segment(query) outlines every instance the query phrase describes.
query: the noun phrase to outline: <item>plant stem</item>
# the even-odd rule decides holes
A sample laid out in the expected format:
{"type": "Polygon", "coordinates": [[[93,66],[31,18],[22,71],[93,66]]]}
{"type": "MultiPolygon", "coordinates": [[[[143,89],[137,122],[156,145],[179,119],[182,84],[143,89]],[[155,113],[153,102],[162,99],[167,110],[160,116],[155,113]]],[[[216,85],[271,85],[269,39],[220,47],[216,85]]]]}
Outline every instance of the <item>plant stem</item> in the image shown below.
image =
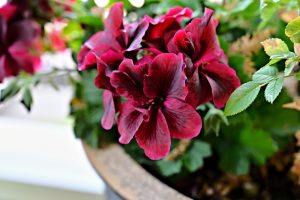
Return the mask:
{"type": "Polygon", "coordinates": [[[173,160],[176,160],[179,156],[183,155],[188,148],[191,143],[191,140],[180,140],[179,143],[170,153],[170,154],[164,159],[169,161],[173,160]]]}

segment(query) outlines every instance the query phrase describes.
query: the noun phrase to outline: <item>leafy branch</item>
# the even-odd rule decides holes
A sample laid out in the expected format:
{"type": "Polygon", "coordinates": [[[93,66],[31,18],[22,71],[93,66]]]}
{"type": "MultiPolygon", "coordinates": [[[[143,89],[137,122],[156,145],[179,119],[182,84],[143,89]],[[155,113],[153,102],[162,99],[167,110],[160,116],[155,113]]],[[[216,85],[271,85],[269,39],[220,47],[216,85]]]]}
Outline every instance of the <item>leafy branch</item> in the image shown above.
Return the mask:
{"type": "Polygon", "coordinates": [[[54,79],[63,76],[67,76],[71,79],[72,79],[71,74],[75,72],[77,72],[77,70],[73,69],[58,69],[56,68],[51,71],[50,72],[32,75],[24,72],[21,73],[16,77],[8,83],[6,87],[0,90],[0,103],[2,103],[14,97],[20,93],[22,93],[22,98],[21,102],[29,112],[31,110],[31,106],[33,102],[32,92],[31,90],[41,82],[46,81],[56,89],[58,89],[58,87],[54,79]]]}
{"type": "Polygon", "coordinates": [[[300,60],[299,46],[300,38],[300,16],[290,22],[286,27],[285,32],[288,37],[294,42],[294,52],[291,52],[285,42],[280,39],[276,38],[269,39],[265,40],[262,44],[266,53],[270,58],[270,60],[267,65],[263,67],[255,73],[254,73],[252,77],[252,81],[243,84],[236,90],[233,93],[230,97],[226,105],[224,112],[226,116],[231,116],[243,111],[249,107],[254,101],[258,95],[262,87],[266,85],[265,92],[265,98],[267,102],[273,103],[276,99],[282,90],[283,86],[284,79],[293,76],[299,80],[300,80],[300,72],[294,69],[299,64],[300,60]],[[285,60],[285,69],[282,76],[276,67],[272,66],[273,65],[281,60],[285,60]]]}

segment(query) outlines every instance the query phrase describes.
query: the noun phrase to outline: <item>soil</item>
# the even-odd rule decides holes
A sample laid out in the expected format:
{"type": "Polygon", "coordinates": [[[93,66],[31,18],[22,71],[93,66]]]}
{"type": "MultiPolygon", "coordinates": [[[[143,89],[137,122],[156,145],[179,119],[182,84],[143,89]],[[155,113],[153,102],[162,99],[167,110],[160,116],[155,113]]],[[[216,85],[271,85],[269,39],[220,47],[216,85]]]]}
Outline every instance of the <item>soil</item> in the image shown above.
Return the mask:
{"type": "MultiPolygon", "coordinates": [[[[205,166],[200,170],[188,176],[169,180],[163,180],[162,177],[158,177],[159,179],[180,192],[194,199],[209,200],[290,200],[300,200],[300,192],[299,177],[290,171],[293,165],[295,157],[295,153],[300,149],[296,147],[296,143],[294,140],[289,146],[275,154],[268,161],[266,165],[259,167],[253,167],[248,175],[239,176],[222,173],[217,166],[217,158],[213,157],[206,161],[205,166]]],[[[155,172],[150,172],[157,176],[155,172]]]]}

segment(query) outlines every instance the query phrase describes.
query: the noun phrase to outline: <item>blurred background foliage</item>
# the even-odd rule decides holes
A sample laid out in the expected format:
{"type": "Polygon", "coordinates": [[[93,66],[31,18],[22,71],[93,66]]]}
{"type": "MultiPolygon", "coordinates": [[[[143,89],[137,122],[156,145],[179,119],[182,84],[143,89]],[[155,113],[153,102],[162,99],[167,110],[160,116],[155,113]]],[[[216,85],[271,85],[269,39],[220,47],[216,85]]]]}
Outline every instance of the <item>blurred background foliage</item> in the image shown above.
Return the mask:
{"type": "MultiPolygon", "coordinates": [[[[160,176],[167,177],[171,180],[190,175],[196,171],[209,166],[213,160],[213,166],[222,172],[231,173],[239,175],[247,174],[253,166],[262,165],[275,153],[290,144],[296,131],[300,129],[300,112],[284,109],[282,105],[292,101],[292,97],[285,90],[272,105],[265,101],[263,95],[259,96],[257,101],[246,111],[233,117],[226,118],[221,110],[216,109],[210,104],[199,107],[199,111],[204,122],[204,127],[199,137],[192,141],[173,141],[171,155],[160,161],[151,161],[145,157],[134,141],[124,147],[127,152],[136,160],[144,166],[160,176]]],[[[286,0],[273,1],[269,0],[243,0],[205,1],[197,0],[193,1],[179,0],[145,0],[133,1],[125,0],[125,19],[129,22],[146,15],[154,17],[159,16],[175,6],[189,7],[194,10],[194,17],[201,16],[205,7],[209,7],[215,10],[214,17],[219,20],[218,33],[220,43],[229,58],[229,63],[236,71],[242,82],[249,81],[253,73],[269,61],[268,57],[264,52],[260,43],[268,38],[277,37],[282,39],[288,44],[289,48],[293,48],[292,44],[289,39],[285,36],[284,31],[287,22],[297,16],[298,2],[286,0]]],[[[75,119],[74,124],[76,136],[83,139],[93,147],[103,146],[111,142],[117,142],[118,135],[116,127],[108,133],[101,128],[100,122],[103,111],[102,104],[102,92],[94,86],[95,71],[81,72],[81,80],[74,81],[76,88],[75,96],[71,103],[72,115],[75,119]]],[[[63,34],[68,38],[69,47],[73,49],[75,59],[82,43],[93,34],[103,29],[103,19],[107,13],[107,10],[116,0],[99,1],[86,0],[88,1],[77,1],[73,7],[75,11],[64,16],[72,21],[65,27],[63,34]]],[[[277,62],[278,69],[284,69],[284,63],[277,62]]]]}

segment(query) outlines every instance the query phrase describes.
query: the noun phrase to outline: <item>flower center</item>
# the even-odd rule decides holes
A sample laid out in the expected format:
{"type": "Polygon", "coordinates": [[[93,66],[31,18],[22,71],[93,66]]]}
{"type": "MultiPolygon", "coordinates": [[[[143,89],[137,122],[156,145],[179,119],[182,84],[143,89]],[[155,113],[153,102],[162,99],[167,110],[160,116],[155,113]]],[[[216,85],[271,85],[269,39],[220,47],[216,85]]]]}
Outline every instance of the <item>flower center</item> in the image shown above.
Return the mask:
{"type": "Polygon", "coordinates": [[[163,106],[164,98],[160,97],[162,98],[156,97],[154,99],[150,99],[148,102],[148,105],[152,107],[162,107],[163,106]]]}

